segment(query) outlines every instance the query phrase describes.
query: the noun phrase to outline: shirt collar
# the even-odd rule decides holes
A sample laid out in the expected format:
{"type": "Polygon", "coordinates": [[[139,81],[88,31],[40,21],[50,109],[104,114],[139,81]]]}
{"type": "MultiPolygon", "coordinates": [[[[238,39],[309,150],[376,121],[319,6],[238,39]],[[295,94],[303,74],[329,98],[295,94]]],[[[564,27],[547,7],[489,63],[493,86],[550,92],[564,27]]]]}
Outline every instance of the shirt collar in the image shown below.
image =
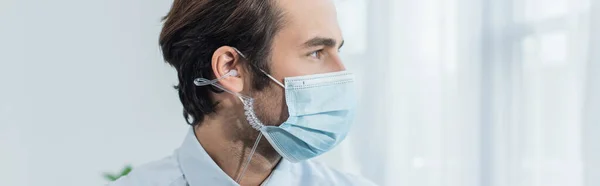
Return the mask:
{"type": "MultiPolygon", "coordinates": [[[[227,175],[212,159],[198,141],[195,135],[193,127],[191,127],[185,138],[183,143],[179,149],[175,152],[179,165],[184,176],[190,186],[211,185],[216,185],[239,186],[236,182],[227,175]]],[[[284,159],[282,159],[275,169],[262,185],[268,186],[269,185],[289,185],[291,178],[291,169],[292,163],[284,159]]]]}

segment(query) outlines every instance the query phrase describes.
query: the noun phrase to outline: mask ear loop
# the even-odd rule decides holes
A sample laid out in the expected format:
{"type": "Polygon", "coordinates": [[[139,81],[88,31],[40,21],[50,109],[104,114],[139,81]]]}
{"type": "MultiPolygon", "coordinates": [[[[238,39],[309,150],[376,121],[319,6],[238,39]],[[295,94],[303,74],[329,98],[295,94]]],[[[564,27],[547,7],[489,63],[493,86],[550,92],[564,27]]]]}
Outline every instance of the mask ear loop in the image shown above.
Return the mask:
{"type": "MultiPolygon", "coordinates": [[[[262,73],[272,80],[277,84],[282,87],[285,88],[285,86],[280,82],[276,79],[267,73],[263,70],[257,67],[262,73]]],[[[233,47],[234,50],[241,56],[246,59],[247,59],[245,55],[240,51],[237,48],[233,47]]]]}
{"type": "Polygon", "coordinates": [[[280,82],[270,75],[263,70],[261,69],[259,69],[261,72],[277,84],[283,88],[285,88],[285,86],[280,82]]]}

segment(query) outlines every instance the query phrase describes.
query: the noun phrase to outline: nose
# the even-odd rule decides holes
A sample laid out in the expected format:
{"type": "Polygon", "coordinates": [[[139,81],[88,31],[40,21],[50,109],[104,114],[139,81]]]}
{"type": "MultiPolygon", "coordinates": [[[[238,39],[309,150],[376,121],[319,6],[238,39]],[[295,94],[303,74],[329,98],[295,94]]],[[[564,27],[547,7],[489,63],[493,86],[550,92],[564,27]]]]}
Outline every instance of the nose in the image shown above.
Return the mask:
{"type": "Polygon", "coordinates": [[[331,68],[334,72],[347,70],[341,59],[339,53],[337,53],[330,59],[332,60],[330,64],[331,64],[331,68]]]}

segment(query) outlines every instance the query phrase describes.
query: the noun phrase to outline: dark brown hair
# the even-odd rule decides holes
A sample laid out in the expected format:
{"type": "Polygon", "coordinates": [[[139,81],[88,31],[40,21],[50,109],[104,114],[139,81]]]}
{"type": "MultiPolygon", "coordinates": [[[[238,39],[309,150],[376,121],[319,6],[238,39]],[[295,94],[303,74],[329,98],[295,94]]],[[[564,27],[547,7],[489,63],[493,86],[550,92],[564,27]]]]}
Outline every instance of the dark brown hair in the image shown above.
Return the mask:
{"type": "Polygon", "coordinates": [[[240,50],[247,58],[245,67],[249,69],[253,80],[252,87],[256,90],[262,90],[269,81],[265,76],[261,74],[258,68],[269,71],[268,63],[270,55],[273,38],[281,26],[281,13],[273,0],[175,0],[171,9],[164,19],[164,25],[160,36],[159,43],[163,53],[164,60],[177,70],[179,84],[174,87],[178,90],[179,98],[183,105],[183,114],[188,124],[196,125],[203,121],[205,115],[214,112],[216,104],[209,96],[210,92],[221,92],[210,86],[196,87],[192,81],[197,78],[213,79],[213,72],[211,66],[213,52],[221,46],[232,46],[240,50]]]}

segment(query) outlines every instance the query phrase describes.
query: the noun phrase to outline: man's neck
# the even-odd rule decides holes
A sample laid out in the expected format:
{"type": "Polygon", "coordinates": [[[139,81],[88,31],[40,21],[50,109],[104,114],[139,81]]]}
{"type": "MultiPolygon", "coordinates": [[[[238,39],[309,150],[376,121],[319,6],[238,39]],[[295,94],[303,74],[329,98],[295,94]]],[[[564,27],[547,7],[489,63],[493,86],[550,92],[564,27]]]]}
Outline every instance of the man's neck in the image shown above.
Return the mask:
{"type": "MultiPolygon", "coordinates": [[[[195,133],[196,137],[204,149],[218,166],[229,176],[235,180],[241,173],[255,141],[242,140],[236,139],[240,136],[239,128],[248,127],[246,123],[241,121],[229,118],[228,120],[220,120],[205,118],[204,122],[195,128],[195,133]]],[[[252,158],[240,182],[240,185],[260,185],[270,174],[281,158],[279,155],[273,155],[274,151],[272,152],[263,148],[258,148],[252,158]]],[[[269,144],[263,144],[268,142],[265,138],[260,141],[262,147],[269,144]]],[[[242,133],[242,137],[245,135],[254,135],[251,133],[242,133]]]]}

